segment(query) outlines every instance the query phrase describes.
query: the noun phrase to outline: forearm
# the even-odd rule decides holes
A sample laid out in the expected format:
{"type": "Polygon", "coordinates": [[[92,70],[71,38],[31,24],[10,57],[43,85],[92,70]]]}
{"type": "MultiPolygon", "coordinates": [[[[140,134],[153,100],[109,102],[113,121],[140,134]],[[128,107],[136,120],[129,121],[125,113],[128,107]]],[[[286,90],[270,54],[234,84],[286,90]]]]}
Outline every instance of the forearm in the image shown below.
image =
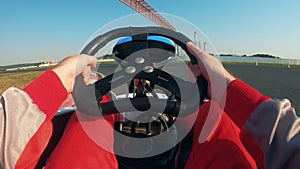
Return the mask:
{"type": "Polygon", "coordinates": [[[257,143],[263,151],[266,165],[268,169],[287,168],[296,168],[300,166],[300,120],[290,102],[286,99],[282,100],[273,100],[262,103],[251,115],[247,121],[245,125],[245,129],[250,136],[254,138],[257,143]]]}
{"type": "MultiPolygon", "coordinates": [[[[300,152],[299,147],[300,137],[299,133],[300,129],[300,120],[291,104],[288,100],[271,100],[271,98],[264,96],[250,86],[239,80],[235,80],[228,87],[225,111],[237,125],[255,140],[264,155],[264,162],[267,168],[271,169],[276,168],[293,168],[300,165],[300,152]]],[[[253,144],[251,148],[255,148],[253,144]]]]}
{"type": "Polygon", "coordinates": [[[265,96],[250,86],[239,79],[235,79],[237,80],[232,81],[227,88],[226,97],[225,111],[230,117],[239,127],[239,128],[243,128],[244,125],[247,120],[250,116],[253,111],[263,102],[272,99],[270,98],[265,96]]]}
{"type": "Polygon", "coordinates": [[[51,70],[47,70],[47,71],[37,78],[24,88],[24,90],[30,97],[33,101],[34,104],[38,105],[39,109],[44,113],[46,114],[48,119],[52,119],[58,109],[63,102],[67,97],[67,92],[61,81],[57,75],[56,73],[55,73],[51,70]]]}
{"type": "Polygon", "coordinates": [[[253,138],[251,138],[244,129],[244,125],[247,120],[250,116],[253,111],[263,102],[271,99],[271,98],[264,96],[259,92],[250,86],[239,79],[236,79],[229,84],[227,88],[226,102],[225,111],[234,123],[239,127],[240,131],[240,139],[245,147],[251,155],[255,160],[259,168],[265,168],[264,155],[257,144],[253,138]]]}
{"type": "Polygon", "coordinates": [[[51,120],[60,105],[67,95],[65,89],[61,85],[60,81],[52,71],[47,71],[42,75],[27,86],[24,91],[14,88],[10,88],[4,92],[1,99],[0,114],[0,152],[3,154],[0,157],[0,168],[17,168],[17,166],[34,166],[40,155],[47,144],[52,132],[51,120]]]}

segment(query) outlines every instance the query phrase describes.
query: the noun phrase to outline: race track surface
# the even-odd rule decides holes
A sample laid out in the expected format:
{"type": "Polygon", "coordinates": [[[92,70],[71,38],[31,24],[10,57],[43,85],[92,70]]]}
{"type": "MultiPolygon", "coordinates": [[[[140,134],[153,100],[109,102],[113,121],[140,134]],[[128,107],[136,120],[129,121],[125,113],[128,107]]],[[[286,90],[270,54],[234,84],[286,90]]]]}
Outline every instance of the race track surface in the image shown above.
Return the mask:
{"type": "Polygon", "coordinates": [[[287,98],[292,101],[296,108],[296,110],[300,111],[300,66],[288,68],[287,66],[261,65],[256,66],[254,65],[243,65],[227,64],[229,65],[224,65],[227,69],[231,71],[235,76],[241,79],[247,83],[252,86],[263,94],[271,97],[280,99],[287,98]]]}
{"type": "MultiPolygon", "coordinates": [[[[265,95],[273,98],[280,99],[287,98],[292,101],[296,109],[300,112],[300,66],[293,66],[289,69],[287,66],[269,65],[258,65],[258,66],[247,64],[224,64],[225,67],[237,77],[244,81],[265,95]]],[[[101,65],[100,70],[106,75],[115,70],[116,65],[101,65]]],[[[175,66],[170,69],[180,69],[175,66]]]]}

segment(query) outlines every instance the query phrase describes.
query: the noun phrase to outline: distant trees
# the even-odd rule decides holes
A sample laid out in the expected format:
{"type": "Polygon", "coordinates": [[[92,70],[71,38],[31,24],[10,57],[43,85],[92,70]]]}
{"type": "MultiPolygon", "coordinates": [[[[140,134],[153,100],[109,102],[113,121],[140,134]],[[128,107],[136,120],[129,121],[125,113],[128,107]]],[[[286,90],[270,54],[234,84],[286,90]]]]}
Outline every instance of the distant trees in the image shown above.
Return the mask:
{"type": "Polygon", "coordinates": [[[279,57],[267,54],[256,54],[249,57],[257,57],[270,58],[275,58],[279,59],[279,57]]]}
{"type": "Polygon", "coordinates": [[[248,55],[239,55],[225,54],[221,54],[218,56],[230,56],[245,57],[254,57],[269,58],[275,58],[280,59],[280,57],[275,56],[268,54],[257,54],[246,56],[248,55]]]}
{"type": "Polygon", "coordinates": [[[113,58],[113,54],[106,54],[106,55],[98,57],[96,58],[99,59],[112,59],[113,58]]]}

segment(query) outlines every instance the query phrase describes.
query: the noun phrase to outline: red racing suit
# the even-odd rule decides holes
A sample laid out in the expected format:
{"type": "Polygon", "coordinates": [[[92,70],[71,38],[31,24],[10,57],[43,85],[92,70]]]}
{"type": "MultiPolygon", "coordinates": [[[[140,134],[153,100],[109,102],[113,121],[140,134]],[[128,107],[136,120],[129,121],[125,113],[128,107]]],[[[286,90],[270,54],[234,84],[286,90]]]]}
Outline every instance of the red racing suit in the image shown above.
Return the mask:
{"type": "MultiPolygon", "coordinates": [[[[227,89],[226,104],[217,127],[212,132],[208,140],[200,143],[198,139],[211,107],[216,105],[214,102],[210,101],[201,106],[195,124],[193,132],[193,148],[186,165],[186,168],[211,168],[209,169],[230,168],[296,168],[300,166],[300,152],[299,147],[300,137],[299,133],[300,129],[300,121],[296,114],[294,109],[288,100],[272,100],[238,79],[230,84],[227,89]]],[[[5,168],[34,168],[41,154],[45,148],[48,142],[52,132],[52,127],[51,120],[59,107],[67,97],[67,93],[61,82],[57,76],[52,70],[47,71],[27,86],[23,91],[15,88],[11,88],[4,92],[1,98],[0,117],[0,169],[5,168]]],[[[116,159],[113,153],[109,153],[94,143],[86,134],[79,123],[76,115],[73,115],[70,120],[67,126],[64,134],[60,142],[50,157],[46,167],[47,168],[118,168],[116,159]]],[[[112,135],[106,139],[113,139],[112,135]]]]}

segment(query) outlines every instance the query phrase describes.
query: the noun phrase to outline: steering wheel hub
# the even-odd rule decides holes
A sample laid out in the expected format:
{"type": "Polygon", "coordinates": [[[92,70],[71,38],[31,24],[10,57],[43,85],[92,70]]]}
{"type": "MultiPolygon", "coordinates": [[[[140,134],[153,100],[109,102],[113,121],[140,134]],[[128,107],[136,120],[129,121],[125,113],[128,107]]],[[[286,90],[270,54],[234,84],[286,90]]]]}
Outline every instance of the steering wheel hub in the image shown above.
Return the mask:
{"type": "MultiPolygon", "coordinates": [[[[165,152],[175,147],[178,142],[187,134],[192,127],[194,123],[188,123],[185,129],[181,129],[181,117],[192,114],[197,111],[200,102],[202,102],[206,95],[207,85],[206,81],[202,78],[198,79],[197,84],[192,80],[188,80],[187,76],[191,73],[185,62],[180,63],[176,62],[171,64],[169,68],[164,67],[165,63],[168,63],[170,56],[170,51],[166,51],[156,48],[149,48],[147,41],[141,48],[135,49],[134,52],[125,54],[126,57],[118,56],[121,61],[115,72],[99,80],[92,85],[85,87],[79,78],[76,79],[73,95],[76,105],[80,112],[102,119],[104,115],[115,114],[122,112],[138,112],[142,111],[148,115],[152,112],[156,113],[156,119],[162,127],[160,132],[156,135],[150,134],[146,131],[143,136],[147,137],[151,137],[151,151],[146,150],[142,154],[143,157],[151,157],[165,152]],[[133,86],[137,89],[133,93],[134,97],[114,100],[105,103],[101,102],[102,98],[112,90],[117,88],[122,85],[131,83],[136,79],[140,80],[133,86]],[[154,90],[155,85],[167,92],[167,98],[159,98],[154,90]],[[169,54],[168,57],[159,57],[160,53],[169,54]],[[152,143],[167,143],[163,145],[152,143]],[[190,72],[182,75],[181,72],[190,72]],[[146,94],[151,92],[151,97],[146,94]]],[[[186,36],[178,32],[160,27],[128,27],[114,30],[108,32],[95,38],[83,49],[81,53],[89,55],[94,55],[109,42],[115,39],[128,36],[135,37],[137,36],[148,39],[149,36],[162,36],[170,39],[183,49],[189,57],[192,63],[196,65],[197,59],[187,51],[186,43],[190,41],[186,36]]],[[[139,137],[141,133],[137,134],[136,130],[130,129],[129,133],[122,134],[118,131],[114,131],[115,140],[126,140],[136,148],[150,144],[149,140],[139,137]]],[[[121,149],[114,148],[116,155],[133,158],[140,157],[141,153],[130,153],[126,153],[121,149]]],[[[96,143],[105,149],[107,145],[100,143],[96,143]]],[[[137,121],[129,121],[136,126],[137,121]]],[[[154,120],[144,124],[150,124],[156,120],[154,120]]],[[[143,124],[138,124],[140,128],[143,124]]],[[[108,127],[107,130],[113,130],[108,127]]],[[[124,145],[124,142],[119,145],[124,145]]],[[[106,149],[111,150],[111,147],[106,149]]]]}

